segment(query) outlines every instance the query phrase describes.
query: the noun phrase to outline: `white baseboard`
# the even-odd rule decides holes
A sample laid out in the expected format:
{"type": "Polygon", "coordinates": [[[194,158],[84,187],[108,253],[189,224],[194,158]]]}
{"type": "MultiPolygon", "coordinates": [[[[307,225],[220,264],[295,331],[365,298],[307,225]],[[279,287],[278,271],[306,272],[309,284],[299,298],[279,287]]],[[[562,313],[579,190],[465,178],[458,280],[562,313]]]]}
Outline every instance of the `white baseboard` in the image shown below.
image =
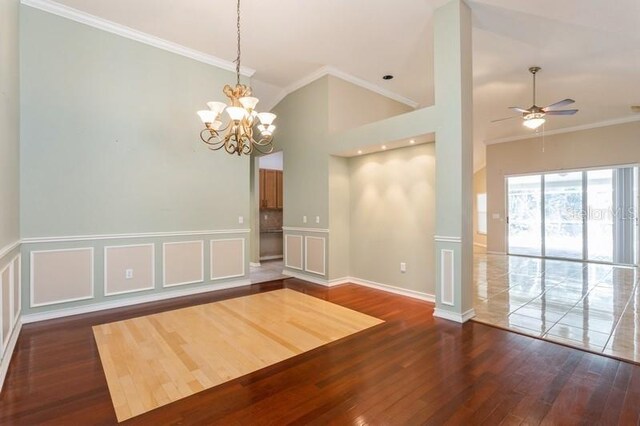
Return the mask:
{"type": "Polygon", "coordinates": [[[250,267],[260,267],[261,265],[261,263],[259,262],[250,262],[250,267]]]}
{"type": "Polygon", "coordinates": [[[332,284],[329,280],[299,272],[295,272],[288,269],[283,269],[282,274],[288,276],[317,284],[323,285],[329,287],[333,285],[338,285],[336,284],[332,284]]]}
{"type": "Polygon", "coordinates": [[[14,327],[11,336],[7,345],[6,351],[3,355],[2,360],[0,364],[0,391],[1,391],[7,374],[12,356],[20,333],[22,325],[21,319],[19,317],[14,327]]]}
{"type": "Polygon", "coordinates": [[[260,257],[260,261],[266,261],[270,260],[283,259],[283,255],[276,255],[272,256],[268,256],[260,257]]]}
{"type": "Polygon", "coordinates": [[[283,274],[296,278],[329,287],[350,283],[376,289],[383,291],[392,293],[433,303],[435,303],[435,296],[431,294],[416,291],[379,283],[372,281],[354,277],[344,277],[332,280],[328,280],[310,276],[302,273],[293,272],[288,270],[283,270],[283,274]]]}
{"type": "Polygon", "coordinates": [[[354,277],[350,277],[350,282],[360,285],[396,294],[421,300],[430,302],[435,304],[435,295],[427,293],[402,288],[385,284],[379,283],[372,281],[358,278],[354,277]]]}
{"type": "Polygon", "coordinates": [[[475,311],[473,308],[461,314],[454,312],[446,310],[436,308],[434,311],[434,317],[442,318],[448,320],[460,323],[464,323],[466,322],[475,316],[475,311]]]}
{"type": "Polygon", "coordinates": [[[37,313],[26,314],[22,316],[22,323],[25,324],[76,315],[123,307],[185,296],[251,285],[250,280],[244,279],[221,284],[212,284],[205,286],[193,288],[176,290],[135,297],[130,298],[97,303],[75,307],[37,313]]]}

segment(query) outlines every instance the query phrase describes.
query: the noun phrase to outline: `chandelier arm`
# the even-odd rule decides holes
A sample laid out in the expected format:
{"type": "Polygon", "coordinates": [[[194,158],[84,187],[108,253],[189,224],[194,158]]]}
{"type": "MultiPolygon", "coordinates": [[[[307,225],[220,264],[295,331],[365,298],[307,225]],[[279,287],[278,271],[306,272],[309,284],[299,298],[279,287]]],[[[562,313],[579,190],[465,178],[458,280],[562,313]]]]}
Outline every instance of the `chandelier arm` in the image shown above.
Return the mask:
{"type": "Polygon", "coordinates": [[[222,140],[211,142],[212,139],[220,138],[220,136],[216,131],[209,129],[203,129],[200,134],[201,140],[205,143],[209,145],[214,145],[219,143],[223,141],[222,140]],[[204,138],[207,133],[208,137],[204,138]]]}
{"type": "Polygon", "coordinates": [[[257,141],[255,141],[255,145],[262,146],[267,146],[271,144],[272,140],[272,138],[270,137],[264,137],[257,141]]]}
{"type": "Polygon", "coordinates": [[[219,150],[224,147],[224,144],[220,144],[220,145],[216,147],[214,146],[209,146],[208,148],[211,150],[215,151],[219,150]]]}
{"type": "Polygon", "coordinates": [[[268,149],[264,150],[261,149],[262,145],[254,144],[253,147],[255,150],[262,154],[269,154],[273,152],[273,145],[269,146],[268,145],[268,149]]]}
{"type": "Polygon", "coordinates": [[[232,154],[236,153],[237,147],[237,142],[235,145],[232,141],[232,139],[228,138],[230,139],[225,139],[225,144],[222,146],[224,146],[227,153],[232,154]]]}
{"type": "Polygon", "coordinates": [[[250,155],[252,153],[253,149],[253,145],[249,140],[249,143],[245,143],[242,148],[242,153],[246,155],[250,155]]]}

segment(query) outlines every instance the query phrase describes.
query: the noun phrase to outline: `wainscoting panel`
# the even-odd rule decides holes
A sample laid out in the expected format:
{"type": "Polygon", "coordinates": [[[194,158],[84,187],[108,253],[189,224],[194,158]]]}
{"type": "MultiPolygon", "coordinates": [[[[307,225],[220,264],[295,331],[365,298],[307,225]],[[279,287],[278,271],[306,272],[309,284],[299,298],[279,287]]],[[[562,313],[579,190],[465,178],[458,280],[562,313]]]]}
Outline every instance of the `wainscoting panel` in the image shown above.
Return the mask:
{"type": "Polygon", "coordinates": [[[8,263],[0,273],[0,311],[2,350],[3,354],[6,349],[12,327],[12,263],[8,263]]]}
{"type": "Polygon", "coordinates": [[[169,242],[163,244],[163,286],[168,287],[204,282],[204,241],[189,241],[169,242]]]}
{"type": "Polygon", "coordinates": [[[104,294],[108,296],[154,289],[155,285],[155,244],[141,244],[139,245],[107,246],[104,250],[104,294]],[[133,273],[127,278],[128,271],[133,273]]]}
{"type": "Polygon", "coordinates": [[[20,315],[21,311],[21,259],[20,254],[13,259],[12,264],[12,307],[12,324],[16,324],[20,315]]]}
{"type": "Polygon", "coordinates": [[[299,235],[285,235],[285,267],[298,270],[303,270],[303,236],[299,235]]]}
{"type": "Polygon", "coordinates": [[[15,267],[22,272],[21,278],[32,285],[24,285],[21,293],[22,303],[21,322],[26,323],[156,300],[160,300],[250,284],[246,274],[248,263],[245,252],[248,229],[221,230],[73,236],[30,238],[20,246],[21,258],[15,267]]]}
{"type": "Polygon", "coordinates": [[[93,298],[94,264],[94,249],[88,248],[58,249],[54,250],[32,251],[30,262],[30,306],[35,307],[51,305],[93,298]]]}
{"type": "Polygon", "coordinates": [[[326,275],[326,239],[323,237],[305,236],[305,271],[321,275],[326,275]]]}
{"type": "Polygon", "coordinates": [[[452,306],[454,305],[454,251],[449,249],[441,249],[441,284],[440,282],[441,289],[441,303],[452,306]]]}
{"type": "Polygon", "coordinates": [[[245,276],[245,247],[244,238],[235,238],[231,239],[219,239],[210,241],[210,276],[211,280],[217,280],[241,277],[245,276]]]}

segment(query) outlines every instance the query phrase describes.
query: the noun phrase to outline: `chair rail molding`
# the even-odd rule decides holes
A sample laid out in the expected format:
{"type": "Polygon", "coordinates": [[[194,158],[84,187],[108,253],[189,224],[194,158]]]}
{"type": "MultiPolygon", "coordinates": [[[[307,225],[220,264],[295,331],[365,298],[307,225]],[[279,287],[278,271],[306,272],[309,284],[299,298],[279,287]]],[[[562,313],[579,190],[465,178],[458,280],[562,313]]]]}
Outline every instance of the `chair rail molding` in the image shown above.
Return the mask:
{"type": "Polygon", "coordinates": [[[94,240],[128,239],[137,238],[152,238],[175,237],[197,236],[221,234],[243,234],[250,233],[251,229],[246,228],[240,229],[229,229],[209,230],[187,231],[163,232],[135,233],[109,234],[84,235],[68,236],[36,237],[22,238],[22,244],[46,243],[67,242],[72,242],[94,240]]]}

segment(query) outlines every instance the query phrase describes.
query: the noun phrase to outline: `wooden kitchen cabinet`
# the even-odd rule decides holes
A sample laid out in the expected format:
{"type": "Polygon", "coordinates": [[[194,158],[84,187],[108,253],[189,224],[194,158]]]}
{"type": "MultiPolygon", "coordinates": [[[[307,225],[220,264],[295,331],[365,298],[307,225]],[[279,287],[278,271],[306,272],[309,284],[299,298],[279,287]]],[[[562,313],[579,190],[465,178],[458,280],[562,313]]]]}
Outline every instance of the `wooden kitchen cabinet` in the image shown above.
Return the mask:
{"type": "Polygon", "coordinates": [[[276,208],[278,209],[282,209],[283,207],[283,172],[281,171],[277,171],[276,178],[276,208]]]}
{"type": "Polygon", "coordinates": [[[260,169],[260,209],[283,209],[283,180],[282,171],[266,169],[260,169]]]}

